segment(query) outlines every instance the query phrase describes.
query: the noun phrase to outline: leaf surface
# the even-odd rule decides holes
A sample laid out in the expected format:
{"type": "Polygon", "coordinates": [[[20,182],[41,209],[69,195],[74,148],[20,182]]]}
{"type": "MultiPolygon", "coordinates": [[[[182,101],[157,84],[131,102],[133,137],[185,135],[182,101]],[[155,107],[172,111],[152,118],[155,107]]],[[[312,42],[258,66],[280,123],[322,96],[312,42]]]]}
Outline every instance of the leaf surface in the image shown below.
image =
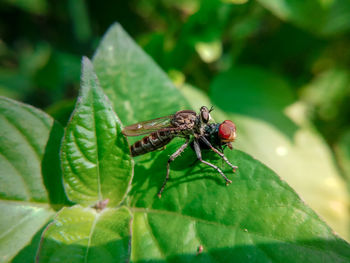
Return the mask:
{"type": "Polygon", "coordinates": [[[95,262],[126,262],[129,256],[130,226],[131,215],[127,208],[123,207],[118,209],[105,209],[101,212],[96,212],[96,210],[89,208],[83,208],[79,206],[69,208],[65,208],[60,211],[53,222],[49,225],[44,233],[37,257],[37,262],[75,262],[77,263],[82,262],[86,263],[95,262]]]}
{"type": "Polygon", "coordinates": [[[60,168],[50,173],[51,179],[49,184],[46,179],[49,171],[46,166],[57,167],[58,159],[58,149],[57,138],[59,141],[64,130],[53,119],[41,111],[30,106],[0,97],[0,212],[0,262],[5,262],[12,259],[21,249],[30,244],[33,237],[47,222],[54,213],[53,207],[64,204],[66,200],[63,190],[60,168]],[[46,150],[52,154],[56,154],[56,158],[47,156],[46,150]]]}
{"type": "MultiPolygon", "coordinates": [[[[158,157],[146,171],[153,176],[146,178],[141,173],[143,167],[136,166],[131,203],[134,214],[132,241],[132,262],[141,262],[155,259],[161,262],[228,262],[234,258],[241,262],[347,262],[350,258],[350,246],[343,240],[335,235],[331,229],[308,207],[302,201],[293,190],[272,171],[255,159],[237,150],[225,152],[226,156],[239,167],[238,172],[234,174],[210,153],[205,153],[204,158],[221,167],[233,182],[227,187],[218,173],[211,168],[199,163],[193,164],[195,160],[191,149],[181,156],[181,160],[176,160],[172,166],[171,178],[160,200],[156,195],[165,173],[166,154],[158,157]],[[197,253],[200,246],[204,248],[199,257],[197,253]],[[162,163],[164,168],[158,169],[162,163]]],[[[172,151],[176,147],[169,146],[172,151]]]]}
{"type": "Polygon", "coordinates": [[[292,186],[313,209],[318,213],[339,233],[349,240],[349,227],[348,223],[350,216],[348,209],[348,195],[344,184],[333,162],[331,152],[327,145],[305,117],[302,104],[294,100],[289,87],[281,78],[258,68],[246,67],[239,67],[219,75],[212,83],[210,91],[212,102],[226,112],[226,118],[232,119],[238,127],[238,135],[236,147],[251,154],[273,169],[292,186]]]}
{"type": "Polygon", "coordinates": [[[70,199],[77,203],[87,205],[93,205],[102,200],[109,199],[109,205],[115,205],[121,202],[127,191],[132,177],[132,161],[130,156],[127,142],[125,138],[121,133],[121,125],[110,104],[99,85],[98,80],[94,72],[92,63],[86,58],[83,58],[83,62],[81,91],[74,111],[70,121],[67,127],[61,151],[61,155],[64,174],[64,180],[67,193],[70,199]]]}

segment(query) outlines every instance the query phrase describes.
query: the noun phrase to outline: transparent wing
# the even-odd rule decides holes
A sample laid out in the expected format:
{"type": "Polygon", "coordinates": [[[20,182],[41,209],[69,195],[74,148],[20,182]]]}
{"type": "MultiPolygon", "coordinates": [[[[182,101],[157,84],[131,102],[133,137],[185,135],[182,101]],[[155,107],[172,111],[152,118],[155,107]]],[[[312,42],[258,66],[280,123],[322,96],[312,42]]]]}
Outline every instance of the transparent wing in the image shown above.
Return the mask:
{"type": "Polygon", "coordinates": [[[138,123],[128,126],[123,129],[122,133],[127,136],[137,136],[142,135],[149,134],[158,130],[166,128],[172,127],[171,122],[172,118],[173,119],[174,115],[168,115],[170,116],[166,116],[146,121],[138,123]]]}

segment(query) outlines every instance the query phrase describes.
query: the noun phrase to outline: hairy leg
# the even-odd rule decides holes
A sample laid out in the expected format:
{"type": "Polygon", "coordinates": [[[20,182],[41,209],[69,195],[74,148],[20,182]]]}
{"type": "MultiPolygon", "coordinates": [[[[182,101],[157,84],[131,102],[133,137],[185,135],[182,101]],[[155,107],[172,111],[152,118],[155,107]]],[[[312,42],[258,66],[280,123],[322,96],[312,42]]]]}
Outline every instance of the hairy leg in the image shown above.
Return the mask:
{"type": "Polygon", "coordinates": [[[213,168],[219,172],[222,177],[223,177],[226,182],[227,185],[231,183],[232,183],[232,181],[228,179],[225,175],[221,170],[221,169],[216,166],[215,165],[203,160],[201,154],[201,152],[198,141],[196,140],[192,143],[194,143],[194,147],[197,157],[199,160],[201,162],[213,168]]]}
{"type": "Polygon", "coordinates": [[[223,153],[219,151],[211,145],[209,141],[204,137],[200,137],[201,140],[212,150],[216,153],[231,167],[232,167],[234,172],[235,172],[238,167],[231,164],[223,153]]]}
{"type": "Polygon", "coordinates": [[[172,154],[168,160],[167,165],[167,172],[166,177],[159,192],[158,193],[158,197],[161,198],[161,195],[164,189],[166,184],[169,179],[170,169],[170,163],[176,159],[188,146],[189,144],[189,138],[186,138],[186,142],[178,149],[172,154]]]}

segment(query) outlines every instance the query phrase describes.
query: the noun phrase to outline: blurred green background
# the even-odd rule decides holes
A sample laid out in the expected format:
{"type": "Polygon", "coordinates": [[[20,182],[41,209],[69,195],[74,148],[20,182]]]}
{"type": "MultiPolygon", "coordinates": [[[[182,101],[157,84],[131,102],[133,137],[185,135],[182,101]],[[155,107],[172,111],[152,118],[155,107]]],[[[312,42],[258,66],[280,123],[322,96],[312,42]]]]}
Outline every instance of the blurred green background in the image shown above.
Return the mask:
{"type": "MultiPolygon", "coordinates": [[[[298,125],[307,125],[321,134],[321,140],[325,141],[331,152],[331,161],[336,168],[340,179],[349,190],[350,174],[350,11],[350,0],[317,0],[303,1],[293,0],[259,1],[235,0],[183,0],[173,1],[167,0],[91,1],[75,0],[57,1],[35,0],[2,0],[0,4],[0,95],[23,101],[44,110],[65,125],[72,111],[79,88],[81,61],[83,54],[91,58],[104,33],[113,22],[118,21],[123,27],[169,76],[180,89],[186,83],[198,88],[210,95],[211,100],[225,111],[242,114],[267,122],[279,129],[289,138],[293,138],[298,125]],[[286,118],[290,104],[298,107],[292,107],[294,118],[286,118]],[[236,95],[239,100],[235,105],[226,100],[236,95]]],[[[276,148],[277,154],[284,155],[284,148],[276,148]]],[[[308,147],[308,140],[303,145],[308,147]]]]}

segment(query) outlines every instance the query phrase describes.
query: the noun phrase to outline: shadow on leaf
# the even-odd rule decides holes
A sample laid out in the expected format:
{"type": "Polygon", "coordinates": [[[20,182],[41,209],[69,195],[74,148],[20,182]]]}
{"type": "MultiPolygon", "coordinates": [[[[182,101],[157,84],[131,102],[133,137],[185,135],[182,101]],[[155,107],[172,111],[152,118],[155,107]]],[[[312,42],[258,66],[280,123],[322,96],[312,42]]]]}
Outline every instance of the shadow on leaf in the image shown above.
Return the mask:
{"type": "MultiPolygon", "coordinates": [[[[135,163],[134,176],[130,196],[137,195],[149,194],[150,190],[154,194],[155,198],[159,198],[156,195],[165,179],[167,170],[167,162],[171,154],[182,144],[180,140],[176,143],[171,143],[167,149],[161,152],[153,152],[137,158],[135,163]]],[[[180,185],[195,181],[210,180],[221,186],[225,187],[225,182],[219,173],[212,168],[199,162],[194,151],[189,146],[182,154],[171,163],[170,168],[170,178],[167,183],[163,193],[165,194],[169,190],[180,185]]],[[[203,150],[202,155],[203,159],[216,165],[228,176],[231,177],[233,173],[231,168],[221,161],[222,159],[213,152],[209,150],[203,150]]]]}
{"type": "Polygon", "coordinates": [[[63,206],[72,204],[68,199],[65,193],[63,184],[62,171],[60,163],[60,147],[64,132],[61,126],[55,121],[50,132],[50,134],[45,150],[45,152],[42,163],[42,168],[43,180],[49,196],[50,204],[55,210],[59,210],[63,206]]]}

